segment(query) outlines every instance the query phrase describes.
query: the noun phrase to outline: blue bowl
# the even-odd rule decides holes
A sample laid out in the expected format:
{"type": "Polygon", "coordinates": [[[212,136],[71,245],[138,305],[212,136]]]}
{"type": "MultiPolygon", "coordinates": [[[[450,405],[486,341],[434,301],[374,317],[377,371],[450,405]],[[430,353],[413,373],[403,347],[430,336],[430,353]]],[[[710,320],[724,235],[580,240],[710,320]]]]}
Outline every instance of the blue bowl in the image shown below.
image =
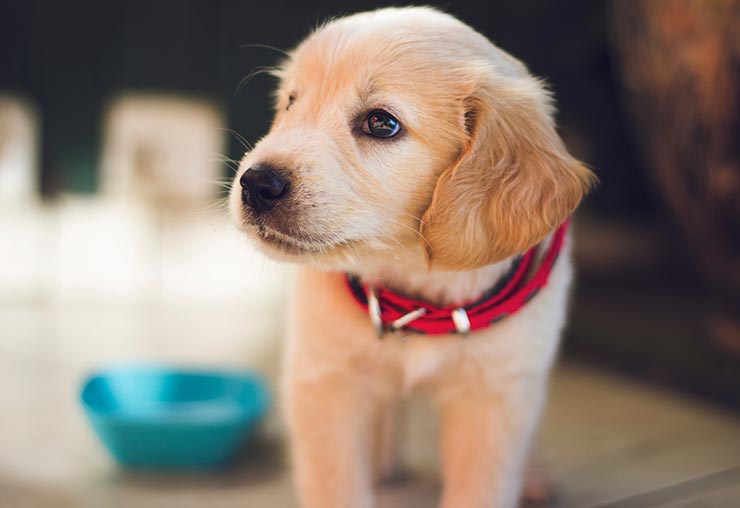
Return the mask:
{"type": "Polygon", "coordinates": [[[92,375],[84,384],[81,395],[81,401],[93,428],[112,455],[124,465],[135,467],[216,467],[230,462],[255,429],[269,407],[269,395],[264,383],[259,377],[253,374],[169,369],[161,367],[117,367],[92,375]]]}

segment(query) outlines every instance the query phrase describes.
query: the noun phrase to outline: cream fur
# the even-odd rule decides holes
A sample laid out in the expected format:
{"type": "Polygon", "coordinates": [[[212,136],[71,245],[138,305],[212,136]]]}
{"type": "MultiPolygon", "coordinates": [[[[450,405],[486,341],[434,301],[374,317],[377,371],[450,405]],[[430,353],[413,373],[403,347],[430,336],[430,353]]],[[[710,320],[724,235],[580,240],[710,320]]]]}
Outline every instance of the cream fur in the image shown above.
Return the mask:
{"type": "Polygon", "coordinates": [[[341,271],[352,270],[368,282],[442,305],[478,297],[509,269],[512,257],[541,241],[574,210],[593,180],[590,171],[569,156],[554,130],[549,95],[521,64],[455,18],[428,8],[384,9],[345,17],[320,27],[290,54],[277,73],[276,114],[270,133],[245,155],[237,179],[254,164],[267,162],[291,173],[291,194],[267,215],[255,216],[241,204],[237,182],[230,197],[233,216],[270,256],[302,263],[293,292],[284,379],[284,400],[299,496],[304,507],[372,507],[375,477],[396,463],[387,429],[392,428],[390,410],[412,389],[427,393],[441,410],[444,495],[441,504],[447,508],[512,508],[520,496],[526,458],[545,398],[547,381],[564,321],[571,270],[568,249],[560,255],[548,285],[516,315],[466,338],[410,336],[402,342],[397,334],[378,341],[367,316],[349,296],[341,271]],[[358,130],[366,112],[381,108],[393,113],[404,127],[397,138],[377,141],[358,130]]]}

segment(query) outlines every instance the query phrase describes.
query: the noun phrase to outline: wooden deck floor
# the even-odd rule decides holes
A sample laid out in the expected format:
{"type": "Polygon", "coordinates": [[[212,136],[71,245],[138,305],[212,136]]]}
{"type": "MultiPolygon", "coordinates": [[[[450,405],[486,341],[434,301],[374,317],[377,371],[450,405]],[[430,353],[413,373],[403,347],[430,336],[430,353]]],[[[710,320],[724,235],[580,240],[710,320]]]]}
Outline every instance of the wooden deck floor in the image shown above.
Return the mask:
{"type": "MultiPolygon", "coordinates": [[[[0,439],[0,508],[154,508],[207,506],[211,508],[279,508],[296,506],[281,451],[274,419],[268,426],[266,437],[247,451],[239,466],[219,473],[174,475],[123,472],[110,460],[88,427],[78,405],[77,392],[83,373],[104,361],[129,358],[169,359],[188,363],[199,362],[235,365],[244,357],[268,373],[275,373],[274,339],[258,354],[244,344],[238,323],[225,326],[223,316],[198,316],[169,320],[151,313],[134,318],[116,313],[63,315],[29,309],[0,309],[0,439]],[[222,337],[207,343],[191,339],[205,328],[222,337]]],[[[556,481],[558,508],[622,508],[626,507],[695,508],[735,508],[740,506],[740,417],[726,410],[617,377],[584,365],[563,361],[556,372],[540,440],[541,453],[556,481]]],[[[436,472],[435,419],[421,401],[411,403],[404,432],[405,454],[412,480],[380,491],[380,507],[435,507],[439,489],[436,472]]]]}

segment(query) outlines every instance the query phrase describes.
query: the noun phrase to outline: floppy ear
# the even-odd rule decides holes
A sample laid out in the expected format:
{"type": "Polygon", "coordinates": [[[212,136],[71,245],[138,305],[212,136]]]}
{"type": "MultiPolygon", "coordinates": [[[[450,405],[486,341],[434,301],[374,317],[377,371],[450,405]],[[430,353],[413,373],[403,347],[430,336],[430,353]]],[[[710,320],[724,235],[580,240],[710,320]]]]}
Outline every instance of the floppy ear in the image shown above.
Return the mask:
{"type": "Polygon", "coordinates": [[[569,155],[554,128],[550,97],[539,82],[529,75],[517,78],[496,76],[494,69],[487,69],[485,78],[464,104],[464,140],[461,154],[455,163],[441,174],[435,188],[431,204],[422,219],[421,231],[429,267],[446,270],[468,270],[490,264],[525,251],[542,240],[571,214],[596,179],[590,170],[569,155]]]}

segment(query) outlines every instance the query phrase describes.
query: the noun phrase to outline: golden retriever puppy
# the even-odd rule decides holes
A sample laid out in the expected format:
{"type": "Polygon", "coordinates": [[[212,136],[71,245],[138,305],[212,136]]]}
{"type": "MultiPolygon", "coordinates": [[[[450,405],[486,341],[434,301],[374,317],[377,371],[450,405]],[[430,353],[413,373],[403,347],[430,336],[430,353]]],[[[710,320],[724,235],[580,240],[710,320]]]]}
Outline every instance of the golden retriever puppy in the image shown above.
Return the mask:
{"type": "Polygon", "coordinates": [[[412,390],[424,390],[440,409],[443,487],[442,506],[449,508],[512,507],[518,503],[527,455],[543,404],[565,314],[571,270],[564,224],[592,183],[592,173],[569,155],[555,131],[549,94],[524,65],[451,16],[429,8],[387,8],[334,20],[323,25],[290,53],[277,72],[276,112],[270,132],[243,158],[230,195],[230,207],[237,222],[268,256],[301,264],[292,299],[283,393],[299,498],[304,507],[372,507],[374,479],[394,465],[388,434],[378,433],[398,399],[412,390]]]}

